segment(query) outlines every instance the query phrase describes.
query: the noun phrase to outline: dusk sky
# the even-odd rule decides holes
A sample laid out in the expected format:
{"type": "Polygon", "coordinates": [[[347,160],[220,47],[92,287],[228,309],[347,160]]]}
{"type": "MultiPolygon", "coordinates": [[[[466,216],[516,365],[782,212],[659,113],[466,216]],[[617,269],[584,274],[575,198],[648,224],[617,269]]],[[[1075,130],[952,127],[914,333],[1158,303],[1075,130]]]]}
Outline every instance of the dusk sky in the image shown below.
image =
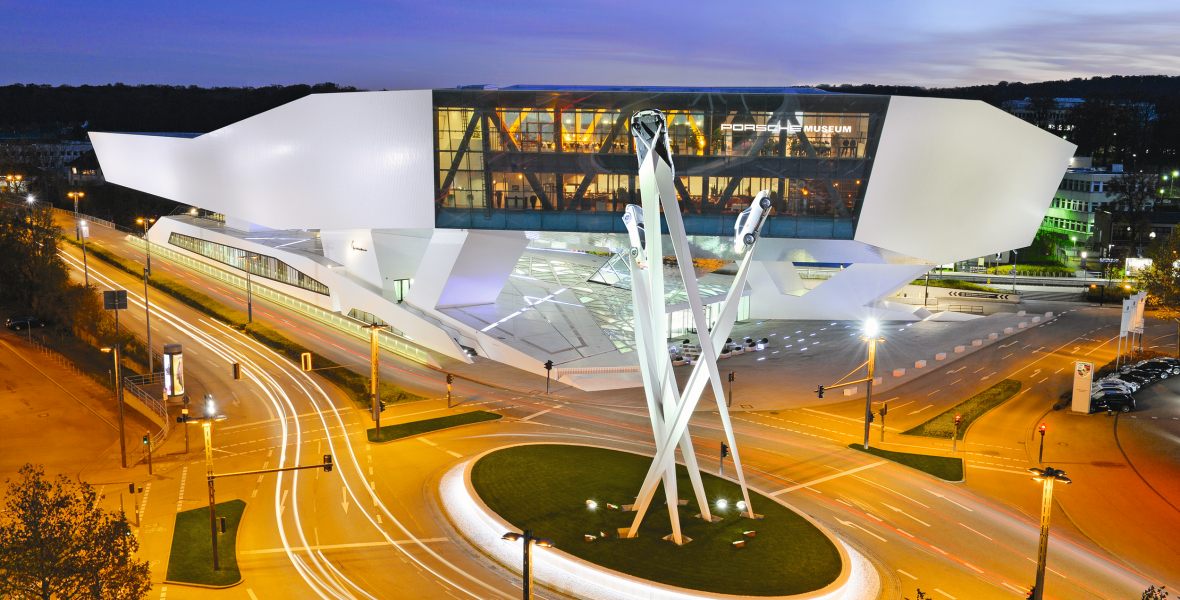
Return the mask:
{"type": "Polygon", "coordinates": [[[1134,2],[992,0],[987,2],[936,1],[744,2],[608,2],[336,1],[95,1],[0,1],[1,83],[102,84],[115,82],[243,86],[326,82],[375,89],[449,87],[464,84],[780,85],[862,83],[948,86],[1015,81],[1027,82],[1115,74],[1180,74],[1180,16],[1175,0],[1134,2]]]}

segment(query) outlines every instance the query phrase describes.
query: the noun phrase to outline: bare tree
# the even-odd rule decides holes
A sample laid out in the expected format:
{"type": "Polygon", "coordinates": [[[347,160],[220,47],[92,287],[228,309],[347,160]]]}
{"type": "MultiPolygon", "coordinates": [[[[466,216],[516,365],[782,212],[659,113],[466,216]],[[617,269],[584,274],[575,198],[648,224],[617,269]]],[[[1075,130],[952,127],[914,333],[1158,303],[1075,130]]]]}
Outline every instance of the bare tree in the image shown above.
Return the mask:
{"type": "Polygon", "coordinates": [[[1128,173],[1120,177],[1111,179],[1106,186],[1106,196],[1113,199],[1109,204],[1116,226],[1129,228],[1132,245],[1142,245],[1142,238],[1146,228],[1150,226],[1150,213],[1154,208],[1159,196],[1156,175],[1147,173],[1128,173]]]}

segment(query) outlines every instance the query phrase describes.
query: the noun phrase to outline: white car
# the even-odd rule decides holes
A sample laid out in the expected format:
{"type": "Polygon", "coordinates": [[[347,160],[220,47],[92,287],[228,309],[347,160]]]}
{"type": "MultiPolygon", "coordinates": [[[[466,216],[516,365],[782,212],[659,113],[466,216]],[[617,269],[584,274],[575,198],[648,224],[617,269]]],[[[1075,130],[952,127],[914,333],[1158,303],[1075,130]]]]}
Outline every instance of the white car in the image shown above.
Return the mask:
{"type": "Polygon", "coordinates": [[[631,244],[630,252],[640,268],[647,268],[647,260],[643,210],[641,206],[631,204],[626,206],[622,219],[627,229],[629,240],[631,244]]]}
{"type": "Polygon", "coordinates": [[[735,251],[739,254],[743,253],[747,248],[753,245],[771,206],[771,202],[768,196],[770,190],[764,190],[759,192],[751,203],[750,207],[740,213],[735,223],[735,235],[734,239],[735,251]]]}

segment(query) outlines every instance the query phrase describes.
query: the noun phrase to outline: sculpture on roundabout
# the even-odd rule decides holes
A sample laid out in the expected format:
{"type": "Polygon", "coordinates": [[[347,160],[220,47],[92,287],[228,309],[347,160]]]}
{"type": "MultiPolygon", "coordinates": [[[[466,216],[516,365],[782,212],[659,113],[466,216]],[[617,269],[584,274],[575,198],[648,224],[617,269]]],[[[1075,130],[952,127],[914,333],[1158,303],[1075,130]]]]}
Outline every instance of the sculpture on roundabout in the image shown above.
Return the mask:
{"type": "Polygon", "coordinates": [[[623,216],[631,246],[627,260],[630,268],[635,337],[650,418],[656,443],[656,455],[648,471],[633,508],[636,513],[632,526],[620,530],[621,537],[635,537],[658,486],[663,481],[673,532],[666,538],[681,546],[691,540],[682,535],[678,511],[675,451],[679,446],[701,514],[697,516],[713,523],[722,519],[711,514],[687,426],[706,386],[711,386],[743,496],[745,517],[759,518],[752,507],[716,361],[733,327],[754,249],[771,206],[767,191],[761,191],[735,222],[735,250],[743,256],[733,282],[723,302],[719,317],[711,329],[707,322],[674,184],[675,173],[665,117],[659,110],[641,110],[632,116],[630,124],[639,163],[639,180],[642,206],[628,205],[623,216]],[[663,262],[664,253],[660,222],[661,209],[667,222],[668,236],[685,288],[693,323],[700,336],[700,355],[683,390],[678,385],[666,345],[668,337],[663,262]],[[645,215],[651,216],[652,231],[649,235],[645,228],[645,215]]]}

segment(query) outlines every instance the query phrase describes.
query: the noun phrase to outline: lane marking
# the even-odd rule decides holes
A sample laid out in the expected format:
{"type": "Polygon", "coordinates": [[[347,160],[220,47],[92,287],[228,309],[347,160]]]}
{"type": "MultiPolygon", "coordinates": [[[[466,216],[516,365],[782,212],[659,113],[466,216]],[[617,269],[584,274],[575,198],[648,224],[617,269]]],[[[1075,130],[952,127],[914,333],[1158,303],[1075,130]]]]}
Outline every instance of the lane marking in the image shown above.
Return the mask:
{"type": "Polygon", "coordinates": [[[875,463],[854,468],[802,484],[783,489],[769,494],[771,496],[776,496],[803,488],[808,487],[857,472],[876,467],[887,463],[889,461],[880,461],[875,463]]]}
{"type": "Polygon", "coordinates": [[[1001,582],[1003,586],[1007,587],[1011,589],[1019,594],[1027,594],[1028,590],[1019,588],[1013,585],[1006,582],[1001,582]]]}
{"type": "Polygon", "coordinates": [[[975,512],[971,509],[950,499],[943,495],[925,488],[921,488],[932,494],[945,500],[970,512],[975,512]]]}
{"type": "Polygon", "coordinates": [[[944,555],[950,555],[947,552],[935,546],[931,545],[929,545],[930,548],[944,555]]]}
{"type": "Polygon", "coordinates": [[[984,571],[967,562],[963,561],[963,563],[962,564],[973,570],[983,575],[984,571]]]}
{"type": "Polygon", "coordinates": [[[453,451],[449,450],[446,451],[446,452],[457,458],[461,458],[464,456],[463,455],[453,451]]]}
{"type": "Polygon", "coordinates": [[[950,385],[954,385],[962,381],[962,378],[960,378],[951,383],[950,385]]]}
{"type": "Polygon", "coordinates": [[[881,536],[877,535],[871,531],[852,522],[842,520],[837,518],[837,521],[846,526],[854,527],[863,531],[875,537],[883,542],[887,542],[887,540],[881,536]]]}
{"type": "Polygon", "coordinates": [[[931,396],[940,392],[942,390],[940,389],[939,389],[927,394],[927,397],[931,396]]]}
{"type": "Polygon", "coordinates": [[[931,525],[907,513],[900,509],[883,502],[881,504],[894,511],[908,517],[928,527],[931,525]]]}
{"type": "Polygon", "coordinates": [[[907,496],[880,484],[864,478],[858,475],[854,475],[853,477],[890,492],[898,496],[923,507],[929,509],[930,507],[907,496]]]}
{"type": "Polygon", "coordinates": [[[900,569],[896,569],[898,572],[916,581],[918,578],[915,576],[905,571],[900,569]]]}
{"type": "MultiPolygon", "coordinates": [[[[312,551],[355,548],[388,546],[399,545],[410,545],[416,542],[413,540],[393,540],[395,541],[364,542],[328,545],[304,546],[291,546],[290,551],[312,551]]],[[[286,552],[287,548],[268,548],[266,549],[260,549],[239,551],[240,554],[251,555],[261,554],[282,553],[286,552]]],[[[435,543],[448,542],[449,538],[441,537],[439,538],[427,538],[416,540],[425,543],[435,543]]]]}
{"type": "Polygon", "coordinates": [[[911,415],[919,413],[929,408],[933,407],[933,405],[929,405],[922,408],[912,412],[908,414],[911,415]]]}
{"type": "Polygon", "coordinates": [[[998,468],[985,466],[972,463],[969,460],[967,466],[971,468],[989,470],[1008,473],[1026,476],[1030,474],[1026,471],[1019,471],[1008,469],[998,468]]]}
{"type": "Polygon", "coordinates": [[[960,525],[965,528],[981,536],[990,541],[994,541],[993,539],[983,534],[978,531],[971,528],[960,522],[959,523],[960,525]]]}
{"type": "Polygon", "coordinates": [[[953,596],[937,588],[934,588],[934,592],[935,591],[951,599],[951,600],[955,600],[957,599],[953,596]]]}
{"type": "Polygon", "coordinates": [[[534,413],[522,418],[518,419],[518,422],[524,422],[552,411],[553,410],[563,407],[565,405],[559,405],[554,407],[547,409],[534,413]]]}

